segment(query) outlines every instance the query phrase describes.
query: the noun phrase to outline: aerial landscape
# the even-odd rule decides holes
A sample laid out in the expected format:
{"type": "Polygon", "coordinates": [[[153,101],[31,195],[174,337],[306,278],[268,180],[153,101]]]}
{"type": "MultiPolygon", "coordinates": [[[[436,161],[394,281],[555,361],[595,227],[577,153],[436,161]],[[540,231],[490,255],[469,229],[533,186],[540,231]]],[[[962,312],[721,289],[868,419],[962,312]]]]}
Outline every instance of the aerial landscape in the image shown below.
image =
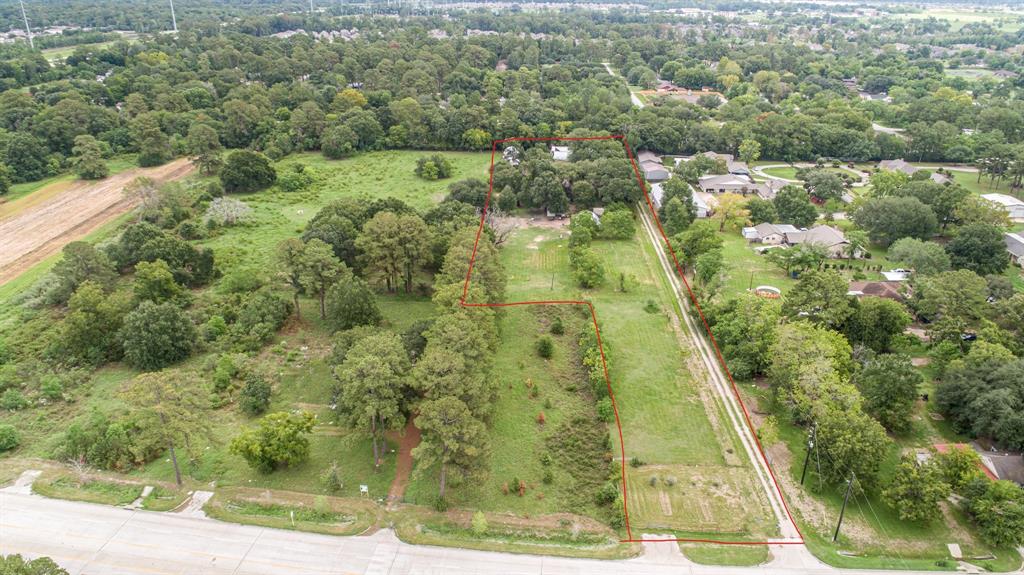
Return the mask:
{"type": "Polygon", "coordinates": [[[300,574],[665,574],[1023,572],[1024,549],[1024,5],[1009,3],[728,0],[353,2],[331,0],[0,0],[0,574],[22,575],[171,573],[300,574]]]}

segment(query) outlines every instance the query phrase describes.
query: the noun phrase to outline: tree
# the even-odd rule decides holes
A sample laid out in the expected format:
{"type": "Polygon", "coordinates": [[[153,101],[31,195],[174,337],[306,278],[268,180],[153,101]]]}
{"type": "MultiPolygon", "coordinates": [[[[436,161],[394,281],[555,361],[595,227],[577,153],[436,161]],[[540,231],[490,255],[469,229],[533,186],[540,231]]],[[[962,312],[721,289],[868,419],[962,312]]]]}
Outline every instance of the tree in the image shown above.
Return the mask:
{"type": "Polygon", "coordinates": [[[928,240],[938,229],[938,223],[935,214],[930,207],[913,197],[871,198],[852,214],[853,221],[861,228],[867,231],[872,241],[887,246],[901,238],[910,237],[928,240]]]}
{"type": "Polygon", "coordinates": [[[114,361],[121,358],[123,351],[122,344],[118,336],[125,315],[133,304],[123,292],[108,293],[99,285],[89,280],[80,285],[68,301],[68,310],[61,327],[59,342],[59,348],[66,357],[74,362],[82,362],[92,365],[100,365],[108,361],[114,361]]]}
{"type": "Polygon", "coordinates": [[[785,186],[778,193],[773,201],[779,222],[788,223],[799,228],[806,228],[813,224],[819,215],[805,190],[795,186],[785,186]]]}
{"type": "Polygon", "coordinates": [[[211,201],[204,215],[204,219],[208,224],[211,222],[224,226],[232,226],[243,222],[251,215],[252,209],[245,203],[237,199],[226,197],[217,197],[211,201]]]}
{"type": "Polygon", "coordinates": [[[309,240],[301,254],[299,277],[300,284],[306,293],[318,297],[321,319],[326,319],[326,296],[328,289],[337,281],[352,274],[345,265],[337,259],[329,245],[317,238],[309,240]]]}
{"type": "Polygon", "coordinates": [[[581,287],[589,289],[597,287],[603,284],[605,279],[605,269],[601,259],[589,246],[580,246],[571,249],[569,257],[574,279],[581,287]]]}
{"type": "Polygon", "coordinates": [[[897,511],[901,520],[915,522],[929,522],[941,517],[940,503],[950,495],[950,487],[943,479],[939,465],[932,460],[921,464],[912,456],[908,455],[903,457],[890,484],[882,493],[884,501],[891,507],[897,511]]]}
{"type": "Polygon", "coordinates": [[[904,433],[910,428],[912,412],[918,395],[918,387],[923,381],[923,377],[913,366],[908,356],[894,354],[882,354],[868,361],[857,375],[855,381],[864,398],[864,410],[882,424],[887,430],[897,433],[904,433]]]}
{"type": "Polygon", "coordinates": [[[188,357],[195,345],[197,334],[191,321],[183,311],[172,303],[157,304],[150,301],[144,301],[136,309],[125,316],[124,323],[120,331],[126,361],[132,366],[145,371],[155,371],[188,357]]]}
{"type": "Polygon", "coordinates": [[[853,313],[846,280],[836,271],[828,270],[823,271],[811,270],[802,274],[799,281],[786,295],[783,301],[782,312],[791,318],[805,317],[835,329],[841,326],[853,313]]]}
{"type": "Polygon", "coordinates": [[[893,243],[890,247],[887,254],[887,258],[914,271],[915,275],[920,276],[931,275],[949,270],[951,265],[949,256],[941,245],[933,242],[920,240],[916,238],[902,238],[893,243]]]}
{"type": "Polygon", "coordinates": [[[746,207],[748,211],[751,225],[757,225],[761,223],[775,223],[778,219],[778,214],[772,201],[757,197],[753,197],[747,200],[746,207]]]}
{"type": "Polygon", "coordinates": [[[419,462],[416,468],[417,472],[437,465],[439,470],[439,499],[444,499],[449,479],[464,480],[480,469],[488,454],[487,431],[483,423],[474,417],[467,406],[458,399],[451,397],[443,397],[438,399],[426,401],[421,406],[417,424],[422,434],[422,441],[413,451],[413,455],[419,462]]]}
{"type": "Polygon", "coordinates": [[[948,451],[936,456],[943,481],[951,486],[952,491],[962,493],[977,478],[985,479],[984,474],[981,470],[982,463],[979,455],[971,447],[964,445],[952,445],[948,451]]]}
{"type": "Polygon", "coordinates": [[[227,160],[219,175],[221,183],[226,193],[243,193],[254,192],[272,185],[276,180],[277,176],[276,171],[267,157],[260,153],[247,150],[235,150],[228,155],[227,160]]]}
{"type": "Polygon", "coordinates": [[[280,242],[277,246],[275,254],[275,261],[293,292],[293,305],[297,319],[301,321],[301,312],[299,304],[299,295],[303,288],[302,276],[304,269],[306,243],[296,238],[289,238],[280,242]]]}
{"type": "Polygon", "coordinates": [[[745,201],[741,195],[730,193],[726,193],[718,196],[718,203],[712,218],[719,222],[718,232],[724,231],[726,227],[735,228],[746,225],[749,220],[749,213],[745,207],[745,201]]]}
{"type": "Polygon", "coordinates": [[[1013,482],[1004,480],[994,481],[977,480],[969,487],[966,508],[973,518],[977,521],[986,542],[992,545],[1010,547],[1019,546],[1024,540],[1024,491],[1013,482]]]}
{"type": "Polygon", "coordinates": [[[0,160],[0,196],[7,194],[9,192],[12,181],[12,170],[4,163],[0,160]]]}
{"type": "Polygon", "coordinates": [[[804,184],[809,193],[822,202],[834,199],[835,200],[840,199],[845,190],[844,182],[838,174],[826,170],[815,169],[807,171],[804,177],[804,184]]]}
{"type": "Polygon", "coordinates": [[[48,300],[54,303],[65,303],[83,282],[90,281],[104,289],[110,289],[116,279],[117,275],[109,258],[104,253],[97,250],[93,245],[83,241],[77,241],[67,244],[62,251],[62,258],[54,267],[52,272],[55,278],[55,284],[47,295],[48,300]]]}
{"type": "Polygon", "coordinates": [[[380,468],[386,444],[384,434],[387,430],[401,428],[405,421],[402,411],[406,385],[406,375],[409,369],[409,361],[400,337],[392,333],[386,332],[361,338],[346,353],[344,362],[335,369],[335,375],[340,383],[339,406],[353,427],[361,427],[370,431],[375,470],[380,468]]]}
{"type": "Polygon", "coordinates": [[[169,451],[177,485],[182,486],[181,472],[175,448],[183,444],[191,448],[197,447],[195,439],[209,432],[209,408],[208,391],[204,383],[195,373],[175,370],[146,373],[136,376],[123,391],[124,400],[129,406],[143,441],[166,447],[169,451]]]}
{"type": "Polygon", "coordinates": [[[775,340],[778,323],[781,316],[780,303],[776,300],[762,298],[751,293],[744,293],[738,297],[713,308],[708,315],[717,342],[726,360],[730,372],[735,378],[748,379],[764,373],[770,362],[770,350],[775,340]]]}
{"type": "Polygon", "coordinates": [[[918,280],[915,306],[919,314],[930,320],[934,320],[941,317],[958,319],[968,322],[979,319],[986,308],[987,284],[984,279],[970,270],[963,269],[935,274],[918,280]]]}
{"type": "Polygon", "coordinates": [[[53,560],[48,557],[39,557],[28,561],[18,554],[12,554],[6,556],[0,555],[0,573],[7,575],[68,575],[68,572],[57,565],[53,560]]]}
{"type": "Polygon", "coordinates": [[[1001,273],[1009,264],[1009,258],[1004,241],[1002,232],[994,226],[987,224],[979,223],[966,225],[960,229],[955,237],[946,247],[952,266],[956,269],[968,269],[980,275],[1001,273]]]}
{"type": "Polygon", "coordinates": [[[445,179],[451,176],[454,168],[450,161],[446,157],[441,154],[435,154],[418,158],[416,167],[414,171],[416,175],[424,179],[431,180],[445,179]]]}
{"type": "Polygon", "coordinates": [[[751,139],[745,139],[740,144],[738,150],[740,159],[744,162],[749,163],[757,161],[761,155],[761,145],[757,140],[751,139]]]}
{"type": "Polygon", "coordinates": [[[377,306],[376,298],[369,286],[360,278],[351,275],[336,282],[328,289],[326,297],[327,311],[326,320],[332,331],[346,330],[361,325],[377,325],[382,320],[382,316],[377,306]]]}
{"type": "Polygon", "coordinates": [[[103,153],[100,144],[94,137],[87,135],[80,135],[75,138],[73,150],[72,164],[80,178],[90,180],[103,179],[109,174],[109,170],[103,158],[103,153]]]}
{"type": "Polygon", "coordinates": [[[414,214],[397,215],[389,211],[381,211],[363,226],[363,233],[356,239],[356,244],[363,254],[362,259],[366,267],[367,273],[382,276],[388,291],[397,291],[400,276],[407,294],[412,292],[415,273],[428,259],[431,254],[431,238],[429,230],[421,218],[414,214]]]}
{"type": "Polygon", "coordinates": [[[837,483],[848,478],[851,471],[856,474],[857,481],[866,486],[876,485],[883,456],[889,450],[890,442],[881,425],[858,408],[835,403],[824,402],[816,407],[814,419],[817,425],[816,438],[816,449],[821,449],[825,456],[821,458],[821,476],[828,483],[837,483]]]}
{"type": "Polygon", "coordinates": [[[693,266],[700,255],[716,249],[720,249],[725,242],[716,230],[714,223],[706,220],[695,222],[683,232],[674,237],[672,241],[676,254],[680,259],[683,266],[693,266]]]}
{"type": "MultiPolygon", "coordinates": [[[[955,207],[951,218],[961,225],[980,224],[987,224],[1002,229],[1006,229],[1012,226],[1007,210],[1003,206],[987,200],[977,195],[969,194],[960,201],[955,207]]],[[[1020,162],[1023,167],[1024,162],[1020,162]]]]}
{"type": "Polygon", "coordinates": [[[161,258],[151,262],[141,262],[136,265],[133,292],[138,301],[150,301],[157,304],[166,302],[181,303],[187,301],[188,295],[183,288],[176,283],[172,273],[167,264],[161,258]]]}
{"type": "Polygon", "coordinates": [[[315,422],[315,416],[307,411],[294,413],[280,412],[270,414],[261,419],[256,429],[247,429],[233,439],[229,446],[229,451],[244,458],[251,467],[262,473],[269,473],[278,467],[294,465],[303,461],[308,457],[310,448],[308,435],[312,432],[315,422]]]}
{"type": "Polygon", "coordinates": [[[888,351],[893,338],[902,333],[911,322],[911,318],[902,304],[894,300],[876,297],[865,297],[854,301],[854,311],[844,327],[843,331],[851,342],[863,344],[875,352],[880,353],[888,351]]]}
{"type": "Polygon", "coordinates": [[[186,148],[191,160],[197,167],[202,174],[209,175],[217,174],[223,164],[222,152],[223,148],[216,130],[208,125],[201,123],[195,123],[189,129],[186,139],[186,148]]]}
{"type": "Polygon", "coordinates": [[[172,156],[170,140],[162,130],[157,115],[151,112],[138,115],[131,123],[132,129],[139,152],[137,160],[140,166],[147,167],[160,165],[168,161],[172,156]]]}
{"type": "Polygon", "coordinates": [[[357,134],[349,127],[343,124],[338,124],[327,127],[324,131],[320,139],[320,144],[321,150],[324,156],[330,159],[340,159],[349,156],[355,152],[359,139],[357,134]]]}
{"type": "Polygon", "coordinates": [[[790,249],[775,249],[767,252],[767,259],[785,271],[787,275],[793,272],[801,275],[804,271],[819,269],[828,257],[827,249],[819,243],[802,243],[790,249]]]}
{"type": "Polygon", "coordinates": [[[632,211],[627,209],[609,210],[602,218],[600,231],[602,236],[612,239],[631,239],[635,233],[635,224],[632,211]]]}
{"type": "Polygon", "coordinates": [[[893,170],[878,170],[870,176],[870,181],[872,192],[875,197],[887,197],[896,195],[897,191],[911,180],[908,175],[902,172],[893,170]]]}

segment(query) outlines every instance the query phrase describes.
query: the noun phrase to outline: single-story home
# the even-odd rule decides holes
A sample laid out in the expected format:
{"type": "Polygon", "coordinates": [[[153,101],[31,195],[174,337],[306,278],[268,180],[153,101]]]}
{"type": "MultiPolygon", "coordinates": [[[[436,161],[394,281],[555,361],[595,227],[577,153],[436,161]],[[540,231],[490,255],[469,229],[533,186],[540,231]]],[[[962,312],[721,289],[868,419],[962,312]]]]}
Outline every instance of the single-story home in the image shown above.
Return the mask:
{"type": "MultiPolygon", "coordinates": [[[[825,225],[820,225],[807,230],[799,230],[795,232],[786,233],[786,243],[792,246],[803,244],[815,244],[825,248],[829,258],[839,258],[848,257],[846,252],[849,241],[845,239],[845,235],[838,229],[825,225]]],[[[859,258],[859,253],[853,255],[859,258]]]]}
{"type": "Polygon", "coordinates": [[[911,275],[911,271],[909,270],[897,268],[892,270],[879,272],[886,278],[886,280],[895,282],[908,280],[911,275]]]}
{"type": "Polygon", "coordinates": [[[909,288],[904,282],[896,281],[854,281],[849,284],[847,295],[858,297],[870,296],[896,300],[902,302],[909,293],[909,288]]]}
{"type": "Polygon", "coordinates": [[[748,227],[743,229],[742,234],[748,241],[760,243],[768,245],[779,245],[785,243],[787,234],[801,232],[798,228],[788,224],[774,224],[765,222],[753,227],[748,227]]]}
{"type": "Polygon", "coordinates": [[[1024,220],[1024,201],[1015,197],[1004,194],[993,193],[991,194],[982,194],[981,197],[986,200],[999,205],[1005,209],[1011,219],[1018,220],[1024,220]]]}
{"type": "MultiPolygon", "coordinates": [[[[896,159],[894,160],[883,160],[879,162],[878,166],[879,170],[898,171],[910,176],[921,169],[909,163],[902,159],[896,159]]],[[[951,183],[953,180],[947,176],[937,172],[933,172],[930,177],[933,182],[941,184],[951,183]]]]}
{"type": "Polygon", "coordinates": [[[1007,250],[1009,253],[1012,262],[1024,268],[1024,237],[1019,233],[1005,233],[1004,237],[1007,250]]]}
{"type": "Polygon", "coordinates": [[[744,162],[736,160],[732,154],[723,154],[709,151],[702,154],[706,157],[716,160],[720,159],[725,162],[728,172],[735,175],[745,175],[749,176],[750,172],[748,165],[744,162]]]}
{"type": "Polygon", "coordinates": [[[709,175],[701,176],[698,180],[698,186],[701,191],[711,194],[736,193],[744,196],[755,194],[765,199],[773,199],[776,193],[771,183],[756,183],[748,176],[727,174],[725,175],[709,175]]]}
{"type": "Polygon", "coordinates": [[[637,156],[639,166],[646,180],[653,182],[661,182],[667,180],[670,176],[669,172],[662,162],[660,157],[652,152],[644,150],[639,152],[637,156]]]}
{"type": "MultiPolygon", "coordinates": [[[[696,210],[696,218],[706,218],[710,216],[713,210],[708,201],[704,198],[700,192],[693,192],[693,200],[696,210]]],[[[663,205],[665,193],[661,183],[652,183],[649,187],[649,195],[652,203],[655,209],[660,209],[663,205]]]]}
{"type": "Polygon", "coordinates": [[[571,149],[567,146],[551,146],[552,159],[556,161],[568,161],[571,155],[571,149]]]}

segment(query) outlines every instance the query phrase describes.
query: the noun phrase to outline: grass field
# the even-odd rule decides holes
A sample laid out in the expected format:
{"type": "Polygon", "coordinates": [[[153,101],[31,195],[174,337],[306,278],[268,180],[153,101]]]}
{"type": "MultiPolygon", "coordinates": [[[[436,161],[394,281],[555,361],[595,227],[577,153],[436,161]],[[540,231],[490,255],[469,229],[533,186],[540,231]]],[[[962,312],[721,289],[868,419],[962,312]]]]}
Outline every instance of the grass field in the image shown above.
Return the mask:
{"type": "MultiPolygon", "coordinates": [[[[767,506],[752,481],[748,462],[740,457],[735,437],[712,393],[689,370],[693,358],[681,345],[681,341],[667,313],[674,308],[666,282],[655,267],[653,249],[638,236],[630,240],[594,241],[594,249],[606,266],[607,284],[595,290],[579,290],[572,281],[567,256],[567,232],[563,229],[531,228],[518,230],[501,251],[508,278],[507,300],[512,301],[551,299],[586,299],[592,301],[597,312],[622,426],[626,459],[640,464],[629,466],[628,482],[631,525],[635,533],[641,529],[662,529],[681,535],[712,532],[740,537],[775,534],[767,506]]],[[[513,341],[524,333],[503,330],[501,349],[516,345],[513,341]]],[[[618,436],[613,428],[611,454],[619,456],[618,436]]]]}
{"type": "MultiPolygon", "coordinates": [[[[800,180],[797,175],[798,169],[794,167],[787,166],[783,167],[775,167],[763,169],[765,174],[779,178],[791,180],[800,180]]],[[[854,172],[845,168],[824,167],[823,170],[854,178],[854,181],[859,181],[860,177],[854,172]]]]}
{"type": "Polygon", "coordinates": [[[925,19],[932,18],[949,21],[951,26],[951,31],[955,32],[967,24],[976,23],[986,23],[1005,32],[1012,32],[1018,30],[1022,27],[1021,21],[1022,13],[1014,11],[980,10],[961,8],[942,8],[931,7],[920,12],[897,14],[891,14],[892,17],[903,19],[925,19]]]}
{"type": "Polygon", "coordinates": [[[949,76],[961,78],[971,81],[986,78],[991,78],[995,76],[990,69],[984,68],[974,68],[966,67],[964,68],[948,68],[944,70],[945,74],[949,76]]]}

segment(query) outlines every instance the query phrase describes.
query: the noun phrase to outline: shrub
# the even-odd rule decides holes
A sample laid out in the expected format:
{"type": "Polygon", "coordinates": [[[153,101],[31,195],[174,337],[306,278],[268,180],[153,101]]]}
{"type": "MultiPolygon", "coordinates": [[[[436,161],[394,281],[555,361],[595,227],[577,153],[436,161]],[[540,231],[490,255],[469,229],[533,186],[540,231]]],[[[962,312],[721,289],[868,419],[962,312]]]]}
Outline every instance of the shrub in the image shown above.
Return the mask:
{"type": "Polygon", "coordinates": [[[450,161],[441,154],[432,154],[434,155],[421,157],[417,161],[417,165],[415,169],[415,174],[420,177],[429,180],[445,179],[451,176],[453,172],[453,167],[450,161]]]}
{"type": "Polygon", "coordinates": [[[614,421],[614,408],[610,397],[605,397],[597,402],[597,412],[600,419],[607,423],[614,421]]]}
{"type": "Polygon", "coordinates": [[[597,493],[596,500],[599,505],[607,505],[615,501],[619,496],[619,488],[611,481],[605,483],[597,493]]]}
{"type": "Polygon", "coordinates": [[[314,180],[312,175],[304,170],[299,168],[304,168],[304,164],[293,164],[290,169],[279,175],[277,182],[277,186],[282,192],[293,193],[304,191],[312,184],[314,180]]]}
{"type": "Polygon", "coordinates": [[[549,485],[553,483],[554,479],[554,475],[550,469],[545,471],[545,472],[542,478],[542,482],[549,485]]]}
{"type": "Polygon", "coordinates": [[[272,389],[271,385],[262,375],[255,373],[249,373],[246,378],[246,383],[241,391],[239,403],[241,409],[246,413],[250,415],[258,415],[264,412],[269,405],[272,389]]]}
{"type": "Polygon", "coordinates": [[[331,466],[322,473],[320,480],[325,489],[331,492],[336,492],[341,490],[343,486],[340,474],[340,470],[336,462],[332,462],[331,466]]]}
{"type": "Polygon", "coordinates": [[[309,442],[308,435],[312,432],[315,422],[314,416],[308,412],[294,413],[279,412],[264,417],[260,422],[258,428],[245,430],[231,441],[229,448],[231,453],[242,456],[250,466],[262,473],[272,472],[277,467],[295,464],[305,460],[309,454],[309,442]]]}
{"type": "Polygon", "coordinates": [[[260,153],[247,150],[235,150],[228,155],[226,162],[220,173],[220,181],[226,193],[241,193],[257,191],[273,184],[277,177],[276,171],[267,157],[260,153]]]}
{"type": "Polygon", "coordinates": [[[550,333],[554,335],[563,335],[565,331],[564,325],[562,321],[561,317],[556,317],[552,323],[550,327],[550,333]]]}
{"type": "Polygon", "coordinates": [[[6,424],[0,424],[0,452],[8,451],[17,447],[20,443],[20,437],[16,429],[12,425],[6,424]]]}
{"type": "Polygon", "coordinates": [[[125,317],[123,326],[120,331],[120,336],[123,341],[125,360],[132,366],[142,370],[155,371],[188,357],[194,347],[196,339],[196,331],[190,320],[180,308],[170,303],[156,304],[146,300],[125,317]]]}
{"type": "Polygon", "coordinates": [[[488,529],[488,523],[484,514],[481,510],[474,513],[472,520],[472,532],[477,535],[482,535],[486,533],[488,529]]]}
{"type": "Polygon", "coordinates": [[[15,411],[23,409],[29,406],[29,400],[17,389],[11,388],[0,394],[0,408],[11,411],[15,411]]]}
{"type": "Polygon", "coordinates": [[[554,348],[552,340],[549,337],[545,336],[537,340],[536,345],[536,350],[539,356],[545,359],[549,359],[553,356],[554,348]]]}

